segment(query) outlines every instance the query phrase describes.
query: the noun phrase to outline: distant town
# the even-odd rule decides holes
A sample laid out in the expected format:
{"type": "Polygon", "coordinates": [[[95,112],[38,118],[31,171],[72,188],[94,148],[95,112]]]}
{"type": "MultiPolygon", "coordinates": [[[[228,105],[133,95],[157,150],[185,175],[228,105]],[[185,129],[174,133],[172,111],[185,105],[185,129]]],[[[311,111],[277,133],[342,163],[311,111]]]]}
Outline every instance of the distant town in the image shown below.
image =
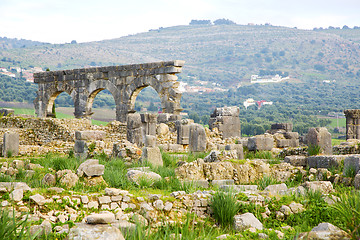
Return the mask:
{"type": "Polygon", "coordinates": [[[44,70],[40,67],[34,67],[27,69],[23,69],[19,67],[11,67],[8,69],[4,67],[0,67],[0,74],[8,76],[13,78],[20,77],[25,78],[27,82],[34,82],[34,79],[33,74],[39,72],[44,72],[44,70]]]}

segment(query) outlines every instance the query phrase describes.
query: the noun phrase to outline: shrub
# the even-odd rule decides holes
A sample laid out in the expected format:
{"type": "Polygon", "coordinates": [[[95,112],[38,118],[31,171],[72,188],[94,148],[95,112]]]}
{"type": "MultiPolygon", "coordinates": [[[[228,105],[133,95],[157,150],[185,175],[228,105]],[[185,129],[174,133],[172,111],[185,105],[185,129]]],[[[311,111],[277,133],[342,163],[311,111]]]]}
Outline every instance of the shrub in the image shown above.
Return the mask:
{"type": "Polygon", "coordinates": [[[354,192],[344,193],[340,195],[340,200],[330,207],[336,212],[337,220],[344,225],[339,227],[343,228],[343,230],[347,232],[351,235],[352,239],[360,239],[360,192],[355,190],[354,192]]]}
{"type": "Polygon", "coordinates": [[[240,208],[240,205],[237,201],[237,196],[231,192],[217,191],[213,196],[210,203],[210,207],[212,208],[214,215],[214,217],[218,223],[224,227],[228,227],[232,224],[234,216],[237,214],[240,208]]]}
{"type": "Polygon", "coordinates": [[[345,177],[349,177],[354,178],[357,172],[355,166],[350,166],[345,169],[344,170],[343,174],[345,177]]]}

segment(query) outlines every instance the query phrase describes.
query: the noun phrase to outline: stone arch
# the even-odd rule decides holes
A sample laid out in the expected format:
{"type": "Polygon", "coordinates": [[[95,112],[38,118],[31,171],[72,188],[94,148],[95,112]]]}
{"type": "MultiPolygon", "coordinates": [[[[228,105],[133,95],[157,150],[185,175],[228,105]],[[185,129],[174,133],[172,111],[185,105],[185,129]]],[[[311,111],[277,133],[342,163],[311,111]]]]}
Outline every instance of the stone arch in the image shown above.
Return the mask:
{"type": "Polygon", "coordinates": [[[112,82],[105,80],[97,80],[90,83],[88,89],[87,88],[88,94],[85,107],[85,113],[88,117],[92,115],[93,114],[92,110],[92,106],[96,96],[100,92],[104,90],[108,90],[112,95],[114,99],[116,106],[117,104],[117,98],[120,94],[117,88],[112,82]]]}
{"type": "Polygon", "coordinates": [[[66,92],[72,99],[74,103],[74,91],[69,89],[56,88],[50,90],[48,95],[48,99],[45,99],[45,103],[44,110],[45,110],[44,115],[47,117],[52,116],[52,110],[54,103],[56,99],[61,93],[66,92]]]}
{"type": "Polygon", "coordinates": [[[161,105],[163,109],[164,109],[162,97],[163,93],[163,89],[161,83],[154,77],[142,77],[140,78],[136,78],[131,84],[128,88],[128,91],[130,94],[128,102],[128,113],[132,113],[137,112],[134,110],[135,106],[135,102],[138,95],[144,88],[148,87],[152,87],[158,94],[161,101],[161,105]]]}

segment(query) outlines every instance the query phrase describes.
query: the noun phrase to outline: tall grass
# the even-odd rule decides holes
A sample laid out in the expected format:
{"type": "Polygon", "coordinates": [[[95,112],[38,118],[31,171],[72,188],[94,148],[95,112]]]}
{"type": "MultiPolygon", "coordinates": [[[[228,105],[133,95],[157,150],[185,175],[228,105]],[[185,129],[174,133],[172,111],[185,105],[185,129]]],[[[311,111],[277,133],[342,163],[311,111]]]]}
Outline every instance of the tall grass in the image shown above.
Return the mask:
{"type": "Polygon", "coordinates": [[[27,216],[24,220],[20,220],[20,219],[15,217],[15,210],[11,213],[8,209],[4,208],[0,208],[0,239],[4,240],[23,239],[35,239],[37,234],[33,235],[35,236],[30,236],[29,232],[27,230],[27,216]]]}
{"type": "Polygon", "coordinates": [[[230,227],[230,226],[233,222],[233,218],[238,212],[241,206],[240,205],[237,201],[237,197],[232,191],[228,192],[221,191],[217,191],[213,196],[210,203],[210,207],[212,208],[214,215],[214,217],[219,224],[224,227],[230,227]]]}
{"type": "Polygon", "coordinates": [[[274,158],[273,154],[269,151],[247,151],[249,152],[245,152],[245,159],[270,159],[268,160],[274,159],[274,158]]]}
{"type": "Polygon", "coordinates": [[[280,183],[275,179],[272,177],[267,175],[263,175],[263,177],[255,181],[255,184],[258,185],[259,190],[264,190],[267,186],[275,184],[276,184],[280,183]]]}
{"type": "Polygon", "coordinates": [[[309,144],[308,149],[308,155],[310,156],[319,155],[321,152],[321,147],[317,145],[309,144]]]}
{"type": "Polygon", "coordinates": [[[337,220],[343,224],[342,229],[351,235],[352,239],[360,239],[360,191],[354,191],[353,192],[343,193],[340,196],[340,200],[330,207],[336,212],[337,220]]]}

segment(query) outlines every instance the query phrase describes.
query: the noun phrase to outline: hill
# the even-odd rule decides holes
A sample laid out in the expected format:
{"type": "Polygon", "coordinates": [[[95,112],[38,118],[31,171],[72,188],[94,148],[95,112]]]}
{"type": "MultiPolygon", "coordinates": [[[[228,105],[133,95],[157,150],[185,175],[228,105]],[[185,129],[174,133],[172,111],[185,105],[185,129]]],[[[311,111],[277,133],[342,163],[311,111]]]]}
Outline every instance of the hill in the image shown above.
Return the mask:
{"type": "MultiPolygon", "coordinates": [[[[185,60],[184,74],[181,75],[182,80],[191,82],[194,78],[205,81],[216,82],[226,87],[230,87],[247,80],[254,74],[264,74],[276,71],[287,73],[293,78],[304,80],[340,79],[344,81],[351,81],[360,75],[358,63],[360,59],[360,53],[359,44],[338,34],[322,31],[302,30],[293,28],[258,25],[253,26],[237,25],[189,25],[164,28],[110,40],[77,44],[49,44],[20,48],[13,48],[0,52],[0,59],[9,58],[23,66],[39,66],[53,70],[58,69],[67,69],[91,66],[115,65],[178,59],[185,60]]],[[[13,63],[0,63],[8,66],[13,63]]]]}

